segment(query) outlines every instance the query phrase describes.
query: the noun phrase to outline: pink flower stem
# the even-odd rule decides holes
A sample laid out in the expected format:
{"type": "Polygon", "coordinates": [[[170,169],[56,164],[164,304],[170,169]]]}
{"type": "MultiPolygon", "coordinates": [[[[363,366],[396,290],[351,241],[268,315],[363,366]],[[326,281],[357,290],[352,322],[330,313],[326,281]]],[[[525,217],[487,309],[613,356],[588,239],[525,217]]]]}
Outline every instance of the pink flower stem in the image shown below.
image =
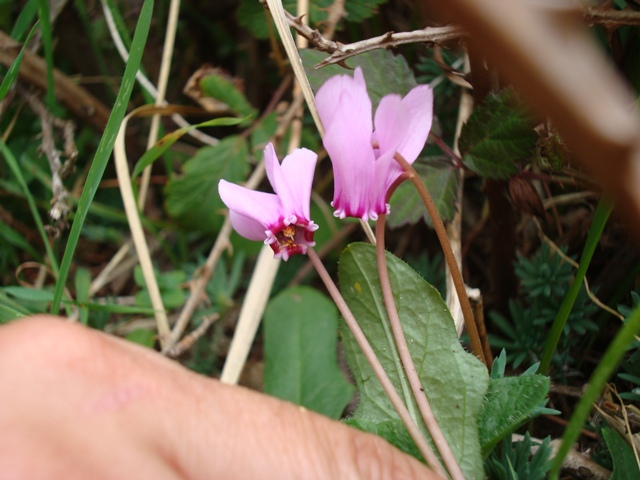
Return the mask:
{"type": "Polygon", "coordinates": [[[457,155],[453,151],[444,141],[442,138],[432,132],[431,131],[430,137],[436,144],[446,155],[450,157],[456,167],[461,169],[465,168],[461,158],[457,155]]]}
{"type": "Polygon", "coordinates": [[[413,167],[397,152],[394,157],[396,160],[405,171],[416,188],[431,218],[439,241],[451,273],[453,282],[460,302],[463,315],[473,354],[487,366],[487,363],[477,327],[466,291],[463,279],[454,256],[445,227],[430,194],[413,167]]]}
{"type": "Polygon", "coordinates": [[[409,413],[376,355],[374,351],[331,277],[313,248],[308,248],[307,254],[341,313],[353,335],[392,404],[427,463],[440,477],[447,478],[446,473],[417,425],[409,413]]]}
{"type": "Polygon", "coordinates": [[[385,305],[393,334],[400,358],[415,399],[425,424],[441,456],[450,475],[453,480],[464,480],[464,476],[456,459],[448,443],[441,430],[430,406],[428,399],[417,372],[404,334],[394,299],[387,268],[385,248],[385,214],[379,214],[376,226],[376,236],[377,240],[376,247],[378,271],[385,305]]]}

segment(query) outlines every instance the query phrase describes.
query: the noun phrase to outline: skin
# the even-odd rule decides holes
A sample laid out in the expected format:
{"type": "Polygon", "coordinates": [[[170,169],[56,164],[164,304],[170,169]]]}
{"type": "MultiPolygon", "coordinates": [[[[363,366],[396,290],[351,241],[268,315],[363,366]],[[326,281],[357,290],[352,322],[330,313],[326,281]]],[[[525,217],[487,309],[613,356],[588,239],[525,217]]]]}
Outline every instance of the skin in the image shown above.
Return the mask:
{"type": "Polygon", "coordinates": [[[240,387],[230,386],[192,372],[148,349],[57,318],[40,316],[14,322],[0,329],[0,479],[111,479],[134,478],[172,479],[220,478],[229,479],[264,478],[300,478],[439,479],[422,464],[391,446],[378,437],[364,433],[295,406],[240,387]]]}

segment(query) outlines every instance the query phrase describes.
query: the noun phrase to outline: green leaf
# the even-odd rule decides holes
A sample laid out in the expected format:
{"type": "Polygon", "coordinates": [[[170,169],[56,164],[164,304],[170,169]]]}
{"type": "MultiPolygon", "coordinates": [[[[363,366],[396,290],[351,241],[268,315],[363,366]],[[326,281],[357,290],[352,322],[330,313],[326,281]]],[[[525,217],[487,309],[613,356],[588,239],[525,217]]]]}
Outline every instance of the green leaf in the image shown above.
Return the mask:
{"type": "Polygon", "coordinates": [[[499,442],[529,418],[539,406],[543,404],[550,387],[550,378],[540,375],[523,376],[495,378],[491,379],[485,402],[478,423],[483,456],[487,456],[499,442]]]}
{"type": "Polygon", "coordinates": [[[178,140],[184,135],[197,128],[220,126],[233,126],[241,123],[243,119],[225,117],[211,120],[195,125],[183,127],[165,136],[156,143],[153,147],[146,151],[136,164],[132,174],[132,182],[138,177],[147,166],[151,164],[172,146],[178,140]]]}
{"type": "MultiPolygon", "coordinates": [[[[184,304],[186,299],[186,295],[181,285],[186,279],[186,273],[183,271],[170,271],[161,273],[154,269],[154,274],[156,278],[164,306],[167,310],[171,310],[184,304]]],[[[135,294],[135,299],[136,305],[146,308],[152,308],[152,304],[149,293],[146,287],[146,283],[140,266],[136,266],[134,270],[134,277],[135,283],[142,289],[135,294]]]]}
{"type": "MultiPolygon", "coordinates": [[[[456,171],[447,159],[435,158],[426,163],[418,161],[413,165],[422,181],[426,186],[434,201],[441,218],[445,222],[453,218],[459,182],[459,177],[456,171]]],[[[400,185],[391,198],[391,213],[387,219],[387,223],[390,228],[397,228],[408,224],[412,225],[423,219],[432,228],[432,221],[419,195],[411,182],[407,181],[400,185]]]]}
{"type": "Polygon", "coordinates": [[[248,172],[248,161],[249,153],[246,141],[242,136],[230,136],[222,140],[218,145],[205,147],[199,150],[196,155],[185,163],[182,176],[174,176],[169,179],[165,191],[167,197],[166,204],[168,213],[180,224],[187,228],[207,233],[213,233],[220,228],[224,219],[223,214],[225,208],[218,194],[218,184],[221,179],[236,183],[243,181],[248,172]]]}
{"type": "Polygon", "coordinates": [[[604,428],[602,433],[613,460],[613,471],[610,480],[632,480],[640,478],[640,471],[635,456],[631,447],[616,431],[611,428],[604,428]]]}
{"type": "Polygon", "coordinates": [[[416,445],[404,425],[400,420],[376,421],[369,421],[353,417],[345,421],[346,424],[363,431],[375,434],[381,437],[404,452],[409,454],[416,458],[423,460],[423,459],[416,445]]]}
{"type": "Polygon", "coordinates": [[[247,100],[245,96],[232,82],[220,75],[214,74],[203,77],[199,82],[202,92],[206,97],[210,97],[220,101],[227,105],[232,111],[242,117],[246,117],[255,116],[257,111],[247,100]]]}
{"type": "Polygon", "coordinates": [[[462,130],[460,145],[464,164],[482,177],[495,179],[506,178],[518,172],[518,163],[528,159],[532,154],[537,137],[533,129],[535,123],[511,90],[504,90],[500,93],[490,95],[476,108],[462,130]]]}
{"type": "Polygon", "coordinates": [[[352,396],[354,388],[345,378],[338,365],[337,357],[338,311],[332,301],[314,289],[307,287],[295,287],[283,291],[269,302],[264,317],[264,351],[265,357],[264,392],[305,407],[334,419],[338,419],[352,396]]]}
{"type": "MultiPolygon", "coordinates": [[[[387,252],[387,261],[391,285],[409,347],[418,373],[435,415],[467,479],[480,479],[484,477],[477,423],[489,379],[487,370],[474,356],[466,352],[459,343],[451,316],[439,293],[404,262],[387,252]]],[[[350,244],[343,252],[339,264],[339,276],[342,293],[398,392],[407,403],[411,415],[419,419],[419,413],[403,371],[388,322],[378,278],[375,247],[367,244],[350,244]]],[[[360,394],[360,403],[352,418],[364,426],[386,422],[401,422],[348,329],[343,325],[342,329],[346,355],[360,394]]],[[[430,440],[421,419],[418,424],[430,440]]]]}
{"type": "Polygon", "coordinates": [[[153,0],[145,0],[141,9],[129,56],[116,101],[91,164],[80,199],[68,239],[55,288],[52,314],[57,314],[75,251],[85,219],[111,155],[118,132],[126,111],[135,81],[135,77],[141,63],[142,55],[148,34],[153,12],[153,0]]]}
{"type": "Polygon", "coordinates": [[[154,344],[155,344],[156,332],[152,330],[146,329],[135,329],[130,332],[125,338],[130,341],[149,348],[153,348],[154,344]]]}
{"type": "Polygon", "coordinates": [[[34,288],[23,287],[19,286],[10,286],[2,288],[4,292],[17,299],[21,300],[25,300],[31,302],[51,302],[53,299],[53,292],[34,288]]]}
{"type": "MultiPolygon", "coordinates": [[[[390,93],[405,95],[418,84],[404,57],[394,55],[389,51],[381,49],[367,52],[347,60],[348,66],[355,69],[358,65],[362,68],[369,95],[375,109],[383,96],[390,93]]],[[[315,70],[314,65],[325,59],[327,55],[316,50],[304,49],[299,51],[312,89],[316,92],[328,78],[339,74],[352,76],[354,73],[338,65],[331,65],[315,70]]]]}

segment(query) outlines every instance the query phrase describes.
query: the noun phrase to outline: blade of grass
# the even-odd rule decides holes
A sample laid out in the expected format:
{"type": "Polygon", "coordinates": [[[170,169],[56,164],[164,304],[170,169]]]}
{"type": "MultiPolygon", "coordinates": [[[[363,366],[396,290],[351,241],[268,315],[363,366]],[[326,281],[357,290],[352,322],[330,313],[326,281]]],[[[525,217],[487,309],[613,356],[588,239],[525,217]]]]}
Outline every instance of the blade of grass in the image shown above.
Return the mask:
{"type": "Polygon", "coordinates": [[[153,8],[153,0],[145,0],[141,10],[131,49],[116,102],[108,121],[94,158],[78,205],[78,209],[70,232],[54,294],[54,301],[52,307],[52,314],[57,314],[60,301],[83,224],[86,218],[89,207],[94,197],[112,151],[119,128],[126,112],[127,106],[134,84],[135,75],[138,70],[151,23],[153,8]]]}
{"type": "Polygon", "coordinates": [[[19,53],[8,70],[0,86],[0,101],[2,101],[15,81],[18,75],[24,52],[28,43],[36,30],[38,23],[36,23],[32,28],[19,53]]]}
{"type": "Polygon", "coordinates": [[[53,71],[54,70],[53,59],[53,50],[52,29],[50,21],[50,13],[48,0],[38,0],[38,13],[40,20],[42,39],[44,46],[44,55],[46,63],[47,88],[46,93],[46,104],[51,110],[55,105],[55,91],[53,71]]]}
{"type": "Polygon", "coordinates": [[[545,375],[551,363],[551,362],[558,343],[577,296],[583,283],[588,268],[601,235],[612,210],[613,205],[610,199],[603,196],[600,200],[595,212],[592,224],[587,237],[577,272],[571,285],[554,321],[547,338],[541,362],[539,367],[538,372],[545,375]]]}
{"type": "MultiPolygon", "coordinates": [[[[50,266],[56,277],[60,274],[57,260],[51,246],[34,199],[25,180],[19,165],[14,155],[4,141],[0,140],[0,149],[5,159],[23,192],[27,201],[35,222],[38,231],[42,238],[49,260],[50,266]]],[[[60,298],[57,299],[59,303],[63,291],[60,291],[60,298]]]]}
{"type": "MultiPolygon", "coordinates": [[[[17,19],[11,32],[11,37],[19,42],[27,31],[30,25],[36,17],[38,10],[38,0],[29,0],[23,8],[17,19]]],[[[28,39],[24,42],[28,44],[28,39]]]]}
{"type": "Polygon", "coordinates": [[[551,479],[558,479],[561,466],[564,459],[581,433],[582,428],[591,410],[594,403],[611,375],[626,352],[628,346],[640,330],[640,306],[631,313],[605,353],[589,381],[588,386],[576,408],[568,424],[562,439],[561,445],[554,459],[549,477],[551,479]]]}

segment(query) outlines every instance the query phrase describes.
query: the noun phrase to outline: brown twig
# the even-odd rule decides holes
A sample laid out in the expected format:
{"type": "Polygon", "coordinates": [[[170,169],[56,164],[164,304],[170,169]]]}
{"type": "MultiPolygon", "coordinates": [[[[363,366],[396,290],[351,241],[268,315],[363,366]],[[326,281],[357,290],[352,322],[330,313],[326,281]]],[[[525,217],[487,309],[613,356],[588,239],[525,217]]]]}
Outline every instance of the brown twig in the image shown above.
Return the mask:
{"type": "Polygon", "coordinates": [[[592,25],[597,24],[605,26],[640,26],[640,12],[628,9],[624,10],[589,8],[584,11],[584,18],[588,25],[592,25]]]}
{"type": "Polygon", "coordinates": [[[297,33],[306,38],[317,50],[332,54],[315,67],[320,68],[327,65],[338,63],[361,53],[383,48],[388,48],[410,43],[422,43],[430,46],[443,45],[453,40],[459,40],[464,34],[463,30],[458,26],[431,27],[411,32],[403,32],[399,33],[389,32],[383,35],[345,45],[325,38],[319,31],[304,25],[300,19],[285,11],[289,26],[297,31],[297,33]]]}
{"type": "Polygon", "coordinates": [[[469,300],[467,296],[463,279],[455,259],[444,225],[430,194],[424,185],[420,180],[419,176],[413,167],[397,152],[394,157],[407,174],[419,193],[431,218],[447,263],[450,269],[457,294],[460,301],[462,311],[473,354],[487,366],[487,363],[482,345],[469,300]]]}

